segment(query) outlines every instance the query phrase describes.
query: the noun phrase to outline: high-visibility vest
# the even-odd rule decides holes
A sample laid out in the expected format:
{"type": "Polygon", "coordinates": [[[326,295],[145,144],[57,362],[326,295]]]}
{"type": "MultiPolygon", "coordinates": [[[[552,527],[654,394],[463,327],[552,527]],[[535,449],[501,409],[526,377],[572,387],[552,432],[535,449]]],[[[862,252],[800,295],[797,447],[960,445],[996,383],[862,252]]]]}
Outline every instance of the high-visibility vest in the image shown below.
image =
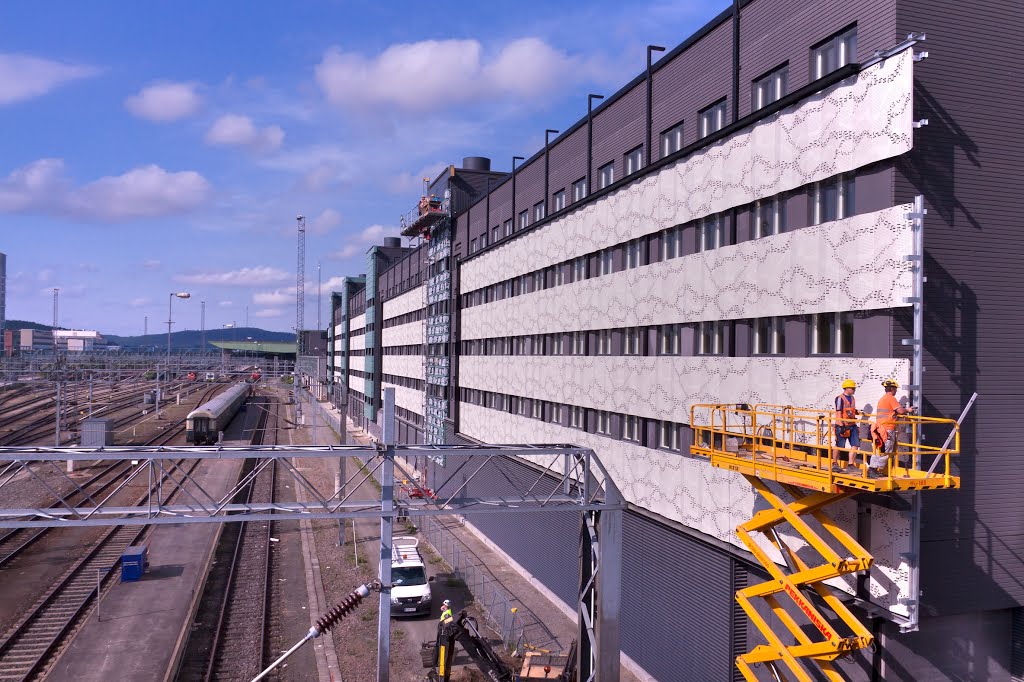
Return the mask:
{"type": "Polygon", "coordinates": [[[442,611],[440,617],[441,622],[445,624],[452,622],[453,618],[453,614],[451,609],[447,608],[442,611]]]}
{"type": "Polygon", "coordinates": [[[856,422],[857,412],[854,396],[848,396],[845,394],[840,394],[835,400],[837,419],[837,423],[841,425],[852,425],[856,422]]]}

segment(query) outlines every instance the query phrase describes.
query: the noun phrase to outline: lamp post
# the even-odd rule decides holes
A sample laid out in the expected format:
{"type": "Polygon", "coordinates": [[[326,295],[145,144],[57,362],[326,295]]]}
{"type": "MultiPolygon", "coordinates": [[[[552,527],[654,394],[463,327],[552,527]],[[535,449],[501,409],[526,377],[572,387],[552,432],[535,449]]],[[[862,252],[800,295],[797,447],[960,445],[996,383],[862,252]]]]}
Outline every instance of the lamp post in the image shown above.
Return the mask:
{"type": "Polygon", "coordinates": [[[593,119],[593,102],[596,100],[603,100],[605,96],[592,93],[588,95],[587,130],[587,165],[585,177],[586,177],[586,196],[588,196],[593,192],[591,175],[592,163],[592,157],[593,137],[592,133],[593,119]]]}
{"type": "Polygon", "coordinates": [[[646,165],[650,166],[652,158],[652,128],[653,124],[652,103],[653,98],[652,65],[653,67],[652,57],[654,52],[664,52],[666,48],[658,45],[647,45],[646,95],[646,165]]]}
{"type": "MultiPolygon", "coordinates": [[[[187,292],[170,292],[169,297],[168,332],[167,340],[166,363],[166,372],[170,373],[171,334],[172,326],[172,309],[173,299],[176,297],[183,299],[188,299],[191,295],[187,292]]],[[[157,419],[161,418],[160,406],[161,402],[160,377],[159,366],[157,366],[156,378],[157,382],[156,409],[157,419]]]]}
{"type": "Polygon", "coordinates": [[[487,177],[486,204],[486,229],[489,231],[491,228],[490,222],[491,218],[490,203],[490,199],[491,187],[492,183],[497,180],[493,177],[487,177]]]}
{"type": "Polygon", "coordinates": [[[550,216],[549,205],[550,198],[549,193],[549,161],[550,139],[550,135],[559,133],[559,131],[554,129],[545,129],[545,168],[544,201],[544,217],[550,216]]]}
{"type": "MultiPolygon", "coordinates": [[[[222,372],[226,377],[226,359],[229,352],[225,349],[221,349],[222,359],[222,372]]],[[[236,325],[233,321],[232,323],[221,324],[222,329],[234,329],[236,325]]],[[[233,341],[233,335],[232,338],[233,341]]]]}

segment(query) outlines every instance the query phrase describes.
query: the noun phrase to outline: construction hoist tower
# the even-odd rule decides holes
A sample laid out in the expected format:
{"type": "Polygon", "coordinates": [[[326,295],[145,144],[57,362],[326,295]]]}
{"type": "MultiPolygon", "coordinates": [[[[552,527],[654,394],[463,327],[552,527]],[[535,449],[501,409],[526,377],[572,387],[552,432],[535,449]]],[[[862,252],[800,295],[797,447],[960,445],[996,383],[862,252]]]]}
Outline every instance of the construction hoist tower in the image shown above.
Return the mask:
{"type": "MultiPolygon", "coordinates": [[[[708,458],[712,466],[741,474],[766,504],[736,530],[737,536],[763,566],[771,579],[738,591],[735,597],[766,642],[737,657],[736,665],[749,682],[763,679],[812,681],[824,676],[830,680],[844,680],[834,664],[835,659],[872,645],[874,640],[868,629],[826,583],[854,574],[862,574],[871,568],[875,558],[828,513],[828,508],[859,493],[917,492],[958,488],[961,480],[952,474],[951,457],[959,454],[959,420],[903,415],[898,418],[893,453],[885,455],[876,442],[872,453],[834,446],[835,412],[774,405],[705,404],[691,407],[692,454],[708,458]],[[949,432],[943,447],[924,445],[921,438],[923,432],[949,432]],[[843,467],[832,464],[852,456],[856,466],[843,467]],[[755,668],[765,666],[771,677],[759,676],[755,668]],[[808,623],[820,634],[816,637],[808,636],[808,623]],[[822,602],[835,617],[827,616],[819,607],[822,602]],[[764,617],[764,605],[772,615],[772,623],[764,617]]],[[[873,425],[864,418],[852,427],[868,433],[873,425]]]]}

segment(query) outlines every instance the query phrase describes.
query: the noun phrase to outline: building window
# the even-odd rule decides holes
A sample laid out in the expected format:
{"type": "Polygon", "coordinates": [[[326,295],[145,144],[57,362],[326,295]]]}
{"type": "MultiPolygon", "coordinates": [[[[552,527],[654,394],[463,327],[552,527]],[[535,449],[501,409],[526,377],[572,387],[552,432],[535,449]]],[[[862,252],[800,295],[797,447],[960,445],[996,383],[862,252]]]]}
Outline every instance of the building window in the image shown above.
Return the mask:
{"type": "Polygon", "coordinates": [[[663,158],[682,149],[683,143],[684,122],[679,122],[678,124],[660,134],[660,141],[661,157],[663,158]]]}
{"type": "Polygon", "coordinates": [[[587,196],[587,183],[585,177],[574,182],[572,186],[573,194],[573,201],[575,202],[580,201],[587,196]]]}
{"type": "Polygon", "coordinates": [[[554,286],[560,286],[565,284],[565,275],[566,265],[564,263],[554,266],[554,286]]]}
{"type": "Polygon", "coordinates": [[[754,208],[754,226],[753,235],[754,239],[784,233],[786,223],[785,200],[782,196],[755,201],[754,208]]]}
{"type": "Polygon", "coordinates": [[[639,171],[641,169],[643,162],[643,148],[642,145],[624,154],[624,163],[625,175],[628,176],[639,171]]]}
{"type": "Polygon", "coordinates": [[[545,215],[545,209],[544,202],[539,202],[533,206],[534,222],[538,222],[544,219],[545,215]]]}
{"type": "Polygon", "coordinates": [[[501,410],[505,412],[511,412],[511,400],[510,396],[506,394],[501,394],[501,410]]]}
{"type": "Polygon", "coordinates": [[[840,312],[838,313],[820,313],[812,316],[812,353],[819,354],[848,354],[853,352],[853,314],[848,312],[840,312]]]}
{"type": "Polygon", "coordinates": [[[596,432],[600,434],[607,435],[611,434],[611,416],[609,412],[605,411],[597,411],[597,417],[596,432]]]}
{"type": "Polygon", "coordinates": [[[666,229],[662,234],[662,259],[666,260],[678,257],[682,255],[682,232],[679,226],[666,229]]]}
{"type": "Polygon", "coordinates": [[[848,217],[854,214],[855,192],[855,185],[853,176],[849,174],[845,174],[814,184],[812,207],[812,224],[817,225],[848,217]]]}
{"type": "Polygon", "coordinates": [[[631,415],[627,415],[624,419],[623,432],[623,439],[637,443],[641,443],[641,421],[639,417],[631,415]]]}
{"type": "Polygon", "coordinates": [[[658,447],[664,449],[676,451],[680,451],[680,446],[679,431],[678,427],[675,423],[667,421],[661,421],[659,427],[658,447]]]}
{"type": "Polygon", "coordinates": [[[566,193],[565,188],[556,192],[553,196],[554,200],[553,203],[555,212],[559,211],[565,208],[566,202],[566,193]]]}
{"type": "Polygon", "coordinates": [[[627,245],[626,264],[627,269],[632,269],[640,267],[641,261],[642,243],[640,239],[631,240],[627,245]]]}
{"type": "Polygon", "coordinates": [[[470,254],[475,253],[478,249],[478,241],[476,238],[472,238],[470,244],[470,254]]]}
{"type": "Polygon", "coordinates": [[[832,37],[812,48],[812,71],[814,79],[818,79],[848,64],[856,61],[857,35],[856,26],[832,37]]]}
{"type": "Polygon", "coordinates": [[[597,334],[597,355],[610,355],[612,352],[612,334],[611,330],[600,330],[597,334]]]}
{"type": "Polygon", "coordinates": [[[487,247],[488,243],[488,236],[486,232],[486,231],[481,235],[480,240],[480,248],[482,249],[487,247]]]}
{"type": "Polygon", "coordinates": [[[624,351],[626,355],[639,355],[641,348],[641,331],[637,328],[627,328],[625,331],[625,347],[624,351]]]}
{"type": "Polygon", "coordinates": [[[725,245],[724,222],[720,215],[715,214],[704,218],[698,221],[698,251],[707,251],[719,248],[725,245]]]}
{"type": "Polygon", "coordinates": [[[507,280],[503,283],[504,285],[504,297],[509,298],[515,295],[514,292],[514,284],[513,280],[507,280]]]}
{"type": "Polygon", "coordinates": [[[783,354],[785,350],[785,326],[784,319],[779,317],[757,318],[753,322],[753,354],[783,354]]]}
{"type": "Polygon", "coordinates": [[[723,323],[720,321],[707,321],[699,323],[698,336],[698,354],[705,355],[720,355],[723,351],[723,323]]]}
{"type": "Polygon", "coordinates": [[[573,281],[578,282],[587,279],[587,260],[586,256],[581,256],[573,259],[573,281]]]}
{"type": "Polygon", "coordinates": [[[517,398],[517,410],[518,414],[522,416],[526,416],[528,411],[527,409],[528,405],[528,399],[520,397],[521,398],[517,398]]]}
{"type": "Polygon", "coordinates": [[[608,248],[599,252],[599,269],[598,276],[608,275],[614,272],[614,248],[608,248]]]}
{"type": "Polygon", "coordinates": [[[722,129],[725,125],[726,117],[726,102],[723,98],[723,100],[700,112],[700,129],[702,138],[722,129]]]}
{"type": "Polygon", "coordinates": [[[586,355],[586,337],[587,333],[582,331],[573,332],[572,354],[580,356],[586,355]]]}
{"type": "Polygon", "coordinates": [[[614,181],[614,162],[610,162],[598,168],[599,180],[599,188],[602,189],[611,185],[614,181]]]}
{"type": "Polygon", "coordinates": [[[510,218],[509,220],[504,221],[504,232],[506,237],[513,235],[513,222],[510,218]]]}
{"type": "Polygon", "coordinates": [[[752,101],[752,111],[756,111],[780,99],[786,94],[788,82],[788,65],[783,65],[753,82],[752,101]]]}
{"type": "Polygon", "coordinates": [[[554,333],[553,350],[553,355],[564,355],[563,340],[563,333],[554,333]]]}
{"type": "Polygon", "coordinates": [[[527,227],[529,223],[529,210],[524,210],[519,213],[518,220],[518,228],[523,229],[527,227]]]}
{"type": "Polygon", "coordinates": [[[553,404],[550,413],[550,422],[560,424],[562,421],[562,404],[553,404]]]}
{"type": "Polygon", "coordinates": [[[659,346],[661,355],[681,355],[681,329],[679,324],[669,324],[660,326],[659,333],[660,341],[659,346]]]}
{"type": "Polygon", "coordinates": [[[583,407],[578,407],[574,406],[570,408],[570,426],[574,428],[581,429],[585,429],[585,411],[583,407]]]}
{"type": "Polygon", "coordinates": [[[533,398],[531,405],[531,416],[535,419],[543,419],[543,405],[542,401],[533,398]]]}
{"type": "Polygon", "coordinates": [[[491,238],[492,243],[497,243],[500,238],[500,226],[494,226],[492,230],[492,240],[491,238]]]}

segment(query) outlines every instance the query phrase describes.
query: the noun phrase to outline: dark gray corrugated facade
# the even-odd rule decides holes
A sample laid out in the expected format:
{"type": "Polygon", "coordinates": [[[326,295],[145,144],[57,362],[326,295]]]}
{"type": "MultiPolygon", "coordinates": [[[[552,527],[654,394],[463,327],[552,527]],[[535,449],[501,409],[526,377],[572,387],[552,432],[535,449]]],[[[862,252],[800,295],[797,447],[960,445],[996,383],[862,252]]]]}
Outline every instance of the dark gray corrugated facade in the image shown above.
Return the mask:
{"type": "MultiPolygon", "coordinates": [[[[1012,665],[1021,666],[1021,608],[1024,596],[1024,466],[1015,451],[1024,431],[1011,409],[1017,398],[1013,390],[1024,369],[1015,341],[1022,313],[1019,226],[1024,216],[1015,195],[1024,174],[1024,148],[1016,113],[1024,88],[1012,68],[1024,26],[1024,7],[1018,2],[987,2],[971,5],[915,0],[859,0],[852,2],[753,0],[741,4],[738,23],[728,10],[657,63],[652,80],[652,161],[660,160],[659,133],[682,123],[684,146],[699,140],[699,111],[725,98],[729,113],[736,105],[741,118],[752,113],[751,81],[779,66],[787,66],[790,92],[810,83],[810,48],[834,33],[856,26],[858,59],[895,45],[911,31],[928,34],[919,48],[931,54],[915,68],[914,119],[929,119],[915,134],[912,152],[856,170],[857,213],[909,202],[919,193],[925,200],[925,413],[954,418],[974,390],[983,396],[963,429],[962,490],[924,497],[922,521],[922,620],[920,632],[904,635],[886,621],[872,622],[882,650],[850,662],[843,669],[850,679],[922,680],[941,679],[1009,680],[1012,665]],[[739,71],[732,64],[733,31],[739,25],[739,71]]],[[[737,640],[756,644],[755,633],[739,633],[731,596],[752,568],[742,554],[639,508],[625,523],[623,651],[657,680],[731,679],[737,640]],[[659,578],[689,590],[674,601],[658,591],[636,587],[659,578]]],[[[512,239],[526,238],[535,225],[533,205],[544,201],[549,221],[557,193],[565,191],[567,211],[572,211],[573,183],[612,162],[617,182],[625,175],[624,155],[644,143],[646,134],[646,84],[643,74],[594,109],[592,167],[587,169],[587,122],[585,116],[552,141],[545,198],[544,149],[518,166],[514,202],[509,179],[474,189],[482,194],[455,217],[452,252],[463,263],[494,246],[495,227],[504,243],[507,220],[514,224],[512,239]],[[529,210],[527,231],[519,231],[519,212],[529,210]]],[[[478,525],[505,551],[569,604],[577,562],[574,521],[567,518],[525,519],[513,525],[489,518],[478,525]]],[[[911,335],[909,308],[893,308],[858,315],[853,357],[907,357],[902,341],[911,335]]],[[[422,281],[422,249],[383,274],[384,324],[387,301],[422,281]]],[[[788,231],[810,225],[810,192],[797,190],[784,197],[788,231]]],[[[803,357],[810,351],[806,319],[786,319],[786,356],[803,357]]],[[[735,244],[752,238],[752,212],[743,206],[723,218],[735,244]]],[[[741,356],[751,337],[751,325],[738,319],[725,332],[726,351],[741,356]]],[[[459,371],[452,370],[449,414],[459,429],[459,371]]],[[[662,244],[656,235],[648,242],[644,264],[657,260],[662,244]]],[[[453,320],[452,364],[457,367],[460,351],[457,313],[453,320]]],[[[681,236],[688,253],[697,239],[693,225],[685,225],[681,236]]],[[[460,305],[459,270],[453,268],[454,305],[460,305]]],[[[411,423],[402,431],[411,440],[423,437],[411,423]]],[[[588,267],[598,267],[597,254],[588,257],[588,267]]],[[[618,353],[623,343],[620,333],[613,340],[618,353]]],[[[626,251],[614,253],[619,268],[626,251]]]]}

